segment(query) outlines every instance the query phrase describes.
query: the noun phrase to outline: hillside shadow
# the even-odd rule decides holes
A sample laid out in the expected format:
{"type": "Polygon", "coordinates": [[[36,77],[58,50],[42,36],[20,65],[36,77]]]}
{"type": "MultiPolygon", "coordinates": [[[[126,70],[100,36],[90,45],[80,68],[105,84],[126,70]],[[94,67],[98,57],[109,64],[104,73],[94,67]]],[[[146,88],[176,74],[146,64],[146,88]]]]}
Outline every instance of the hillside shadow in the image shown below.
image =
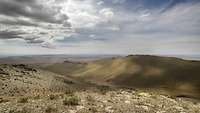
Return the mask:
{"type": "Polygon", "coordinates": [[[144,56],[136,57],[135,56],[130,58],[130,60],[140,67],[140,70],[135,73],[131,74],[123,74],[119,75],[112,79],[107,81],[117,85],[121,85],[134,87],[141,88],[159,88],[166,89],[178,96],[182,95],[183,96],[190,96],[199,97],[200,95],[200,63],[195,61],[185,61],[180,59],[174,58],[164,58],[152,56],[144,56]]]}

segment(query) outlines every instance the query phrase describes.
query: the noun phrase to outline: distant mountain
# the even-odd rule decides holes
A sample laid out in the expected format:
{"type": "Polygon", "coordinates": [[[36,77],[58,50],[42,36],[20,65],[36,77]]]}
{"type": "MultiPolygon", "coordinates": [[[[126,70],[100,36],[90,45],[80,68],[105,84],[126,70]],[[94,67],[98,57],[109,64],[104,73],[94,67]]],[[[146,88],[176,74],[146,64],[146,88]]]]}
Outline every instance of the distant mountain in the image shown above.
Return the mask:
{"type": "Polygon", "coordinates": [[[71,55],[60,54],[56,55],[32,55],[18,56],[0,57],[0,64],[48,64],[57,63],[61,63],[67,60],[74,61],[88,61],[100,59],[105,58],[111,58],[109,57],[118,56],[116,55],[71,55]]]}

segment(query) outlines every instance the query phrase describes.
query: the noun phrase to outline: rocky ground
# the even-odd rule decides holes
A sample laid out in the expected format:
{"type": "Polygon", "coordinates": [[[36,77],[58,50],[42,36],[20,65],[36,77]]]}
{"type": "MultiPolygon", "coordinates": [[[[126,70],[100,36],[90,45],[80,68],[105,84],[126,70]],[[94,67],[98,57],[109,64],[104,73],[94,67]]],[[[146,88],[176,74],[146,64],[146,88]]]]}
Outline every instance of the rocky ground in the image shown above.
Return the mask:
{"type": "Polygon", "coordinates": [[[39,95],[34,97],[20,97],[4,98],[0,98],[0,113],[200,113],[200,103],[189,100],[182,98],[170,98],[169,96],[163,95],[153,94],[145,92],[138,91],[132,90],[128,90],[122,89],[124,90],[111,90],[106,92],[102,92],[89,90],[72,93],[57,93],[51,94],[44,96],[39,95]],[[66,103],[66,98],[71,97],[76,98],[70,103],[68,100],[66,103]]]}
{"type": "Polygon", "coordinates": [[[200,103],[198,100],[194,100],[183,98],[176,98],[166,95],[158,93],[136,89],[131,89],[119,88],[107,86],[95,85],[95,84],[76,81],[73,79],[67,78],[63,76],[37,69],[24,65],[0,65],[0,113],[200,113],[200,103]]]}
{"type": "Polygon", "coordinates": [[[34,94],[46,92],[50,91],[51,92],[57,92],[62,91],[74,84],[73,81],[68,78],[49,72],[38,69],[33,68],[29,66],[21,64],[17,65],[9,65],[3,64],[5,65],[0,65],[0,96],[23,96],[27,94],[34,94]]]}

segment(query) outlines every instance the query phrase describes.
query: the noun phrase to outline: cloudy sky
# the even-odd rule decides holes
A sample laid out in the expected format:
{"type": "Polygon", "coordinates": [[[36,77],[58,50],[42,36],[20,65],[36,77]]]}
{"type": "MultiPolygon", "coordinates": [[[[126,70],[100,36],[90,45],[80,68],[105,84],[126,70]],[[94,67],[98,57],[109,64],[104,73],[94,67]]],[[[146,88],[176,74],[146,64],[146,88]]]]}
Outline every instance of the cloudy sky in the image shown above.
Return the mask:
{"type": "Polygon", "coordinates": [[[0,55],[29,54],[184,54],[188,55],[193,54],[200,54],[200,0],[0,0],[0,55]]]}

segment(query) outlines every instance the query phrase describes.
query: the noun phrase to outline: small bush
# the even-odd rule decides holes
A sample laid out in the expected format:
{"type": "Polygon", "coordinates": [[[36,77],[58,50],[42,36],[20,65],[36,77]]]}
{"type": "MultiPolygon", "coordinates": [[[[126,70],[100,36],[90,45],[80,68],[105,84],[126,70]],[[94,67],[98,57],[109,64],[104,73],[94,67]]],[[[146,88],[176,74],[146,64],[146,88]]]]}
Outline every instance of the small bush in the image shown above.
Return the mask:
{"type": "Polygon", "coordinates": [[[59,111],[57,109],[50,106],[48,106],[45,111],[47,113],[55,113],[59,111]]]}
{"type": "Polygon", "coordinates": [[[6,99],[0,98],[0,103],[8,102],[10,100],[6,99]]]}
{"type": "Polygon", "coordinates": [[[32,98],[35,99],[40,99],[40,95],[36,95],[32,98]]]}
{"type": "Polygon", "coordinates": [[[92,96],[89,95],[85,98],[87,98],[87,101],[92,102],[96,101],[95,100],[92,96]]]}
{"type": "Polygon", "coordinates": [[[25,107],[24,107],[20,110],[10,110],[9,113],[30,113],[31,111],[31,110],[25,107]]]}
{"type": "Polygon", "coordinates": [[[18,102],[19,103],[27,103],[28,102],[28,98],[27,97],[23,97],[19,99],[18,102]]]}
{"type": "Polygon", "coordinates": [[[74,84],[74,82],[69,80],[64,80],[64,83],[69,84],[74,84]]]}
{"type": "Polygon", "coordinates": [[[55,100],[57,97],[57,95],[55,95],[51,94],[50,96],[49,94],[49,99],[51,100],[55,100]]]}
{"type": "Polygon", "coordinates": [[[70,88],[69,88],[65,90],[65,94],[68,95],[74,95],[74,90],[73,90],[70,88]]]}
{"type": "Polygon", "coordinates": [[[110,88],[111,87],[107,86],[102,85],[104,86],[99,86],[99,90],[101,94],[105,95],[110,89],[110,88]]]}
{"type": "Polygon", "coordinates": [[[78,105],[79,103],[79,98],[77,96],[73,95],[71,96],[66,96],[63,101],[63,104],[66,105],[78,105]]]}
{"type": "Polygon", "coordinates": [[[95,113],[99,111],[94,107],[90,107],[89,110],[90,111],[93,113],[95,113]]]}

